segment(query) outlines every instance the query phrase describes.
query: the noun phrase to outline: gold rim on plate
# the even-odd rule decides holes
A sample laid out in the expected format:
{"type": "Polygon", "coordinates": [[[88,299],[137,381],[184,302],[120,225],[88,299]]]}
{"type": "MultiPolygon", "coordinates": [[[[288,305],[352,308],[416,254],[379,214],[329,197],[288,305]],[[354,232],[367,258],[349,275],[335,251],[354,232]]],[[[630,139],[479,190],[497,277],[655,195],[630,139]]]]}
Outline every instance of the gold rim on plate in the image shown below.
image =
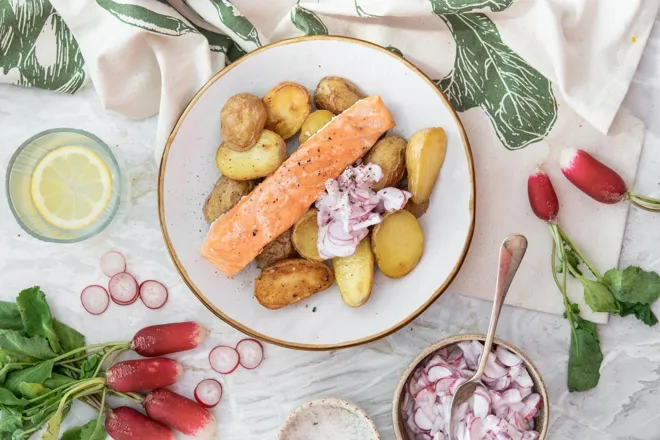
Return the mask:
{"type": "Polygon", "coordinates": [[[159,168],[158,183],[158,211],[161,228],[167,249],[177,270],[191,291],[211,312],[234,328],[248,335],[267,342],[287,348],[314,351],[332,350],[353,347],[377,340],[393,333],[407,325],[423,312],[442,294],[455,278],[464,261],[473,236],[475,224],[475,208],[476,188],[474,166],[471,148],[464,128],[458,116],[446,97],[432,80],[418,68],[406,59],[376,44],[350,37],[334,36],[303,36],[283,40],[269,44],[248,53],[216,74],[196,93],[179,118],[167,140],[159,168]],[[452,115],[460,131],[469,167],[471,186],[470,207],[470,227],[460,257],[448,277],[426,302],[407,317],[386,330],[370,336],[337,344],[308,344],[296,343],[274,338],[260,333],[236,321],[217,308],[193,283],[178,257],[170,239],[165,220],[164,205],[164,189],[165,171],[171,146],[187,115],[207,89],[233,68],[254,55],[271,48],[309,40],[333,40],[366,46],[379,51],[397,59],[429,84],[438,95],[452,115]]]}

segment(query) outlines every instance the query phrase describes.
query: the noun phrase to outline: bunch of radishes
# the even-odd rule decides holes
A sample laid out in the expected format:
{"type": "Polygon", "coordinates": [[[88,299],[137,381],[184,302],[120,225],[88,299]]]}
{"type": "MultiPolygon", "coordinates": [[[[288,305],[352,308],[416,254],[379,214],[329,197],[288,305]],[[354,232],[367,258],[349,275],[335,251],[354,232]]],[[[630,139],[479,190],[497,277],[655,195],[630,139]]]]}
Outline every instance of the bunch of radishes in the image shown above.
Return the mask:
{"type": "MultiPolygon", "coordinates": [[[[164,388],[176,383],[183,375],[183,366],[176,361],[161,356],[197,348],[205,339],[208,331],[195,322],[183,322],[147,327],[137,332],[130,343],[113,343],[103,346],[104,355],[94,376],[99,372],[104,360],[111,354],[130,349],[147,358],[118,362],[107,370],[104,377],[94,377],[83,382],[78,386],[79,390],[97,391],[101,387],[105,387],[110,394],[125,398],[142,405],[147,416],[129,407],[121,407],[107,410],[105,426],[108,433],[114,440],[166,440],[175,438],[171,428],[195,439],[209,439],[215,434],[215,419],[207,409],[218,405],[222,396],[222,386],[216,379],[203,379],[193,391],[196,402],[164,388]],[[142,391],[149,391],[145,396],[137,393],[142,391]]],[[[237,349],[231,348],[237,357],[235,366],[222,373],[232,372],[243,358],[244,367],[251,369],[259,365],[263,359],[263,349],[260,343],[252,339],[245,339],[238,344],[237,349]]],[[[218,368],[217,358],[221,353],[228,354],[223,345],[212,350],[209,358],[214,369],[218,368]]]]}
{"type": "MultiPolygon", "coordinates": [[[[602,274],[558,225],[559,202],[549,176],[539,168],[528,179],[528,194],[530,204],[535,215],[548,223],[553,240],[552,269],[555,282],[562,295],[565,307],[565,315],[571,326],[572,334],[568,373],[568,391],[584,391],[595,387],[600,377],[599,371],[602,361],[602,354],[595,324],[579,317],[579,308],[567,297],[567,275],[571,275],[583,284],[585,303],[595,312],[617,313],[622,316],[633,314],[648,326],[659,322],[649,307],[660,295],[660,275],[632,266],[623,270],[612,269],[602,274]],[[587,267],[593,277],[587,277],[580,268],[581,263],[587,267]]],[[[585,193],[601,203],[612,204],[627,200],[636,206],[652,212],[660,212],[660,200],[636,194],[628,190],[624,181],[616,172],[603,164],[585,151],[566,147],[561,154],[561,170],[568,180],[585,193]]]]}
{"type": "Polygon", "coordinates": [[[91,285],[82,290],[80,298],[84,309],[91,314],[99,315],[106,311],[110,303],[110,299],[120,306],[126,306],[135,303],[139,297],[146,307],[153,309],[159,309],[167,302],[168,296],[167,288],[160,282],[153,280],[147,280],[138,285],[135,277],[126,271],[127,267],[125,259],[122,254],[116,251],[110,251],[103,255],[100,262],[100,266],[103,273],[110,278],[107,289],[99,285],[91,285]]]}

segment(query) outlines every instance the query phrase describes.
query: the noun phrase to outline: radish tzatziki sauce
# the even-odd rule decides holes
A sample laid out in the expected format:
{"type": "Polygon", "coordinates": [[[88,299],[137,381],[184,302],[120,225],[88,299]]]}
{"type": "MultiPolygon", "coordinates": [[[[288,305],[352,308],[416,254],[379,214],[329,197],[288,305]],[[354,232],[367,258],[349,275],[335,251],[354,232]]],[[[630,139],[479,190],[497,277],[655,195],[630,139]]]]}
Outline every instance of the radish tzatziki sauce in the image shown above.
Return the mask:
{"type": "MultiPolygon", "coordinates": [[[[542,403],[541,396],[533,391],[533,382],[521,358],[503,347],[498,346],[489,355],[482,381],[485,387],[477,387],[472,398],[457,409],[454,415],[459,421],[452,440],[537,440],[540,434],[535,429],[534,419],[542,403]]],[[[464,341],[437,351],[415,369],[406,386],[402,411],[406,428],[411,440],[449,440],[449,419],[452,398],[458,387],[474,375],[483,347],[480,341],[464,341]]]]}
{"type": "Polygon", "coordinates": [[[381,222],[385,213],[403,209],[411,196],[409,192],[393,187],[384,188],[376,192],[371,188],[373,184],[383,178],[383,172],[380,166],[373,164],[361,165],[347,167],[337,179],[330,179],[325,183],[326,191],[319,196],[315,205],[318,210],[317,220],[319,229],[318,244],[319,255],[326,260],[336,257],[347,257],[353,255],[361,240],[369,234],[369,227],[381,222]]]}

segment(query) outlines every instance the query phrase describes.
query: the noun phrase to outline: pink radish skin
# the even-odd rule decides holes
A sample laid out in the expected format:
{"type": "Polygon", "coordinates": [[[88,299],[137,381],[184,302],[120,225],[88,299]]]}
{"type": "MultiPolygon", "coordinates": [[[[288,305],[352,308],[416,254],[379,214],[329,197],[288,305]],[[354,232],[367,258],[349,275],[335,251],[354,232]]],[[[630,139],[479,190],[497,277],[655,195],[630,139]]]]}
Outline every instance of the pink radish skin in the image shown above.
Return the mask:
{"type": "Polygon", "coordinates": [[[101,269],[104,274],[109,277],[113,277],[115,275],[126,271],[126,262],[122,254],[116,251],[110,251],[105,254],[101,257],[100,264],[101,269]]]}
{"type": "Polygon", "coordinates": [[[209,362],[212,368],[217,372],[221,374],[229,374],[236,370],[240,362],[240,356],[237,350],[232,347],[226,346],[216,346],[209,354],[209,362]]]}
{"type": "Polygon", "coordinates": [[[108,284],[108,290],[113,301],[119,305],[128,305],[132,304],[137,300],[139,292],[138,284],[134,277],[128,273],[123,272],[115,275],[111,278],[108,284]]]}
{"type": "Polygon", "coordinates": [[[142,283],[139,288],[139,294],[140,298],[145,305],[147,307],[151,309],[159,309],[167,302],[168,296],[168,289],[161,283],[154,280],[147,280],[142,283]]]}
{"type": "Polygon", "coordinates": [[[137,332],[132,341],[130,348],[142,356],[147,357],[154,357],[193,349],[199,346],[205,339],[207,335],[207,329],[194,322],[181,322],[147,327],[137,332]]]}
{"type": "Polygon", "coordinates": [[[213,437],[215,433],[215,420],[211,413],[206,409],[191,400],[166,389],[158,389],[148,393],[144,401],[143,405],[149,417],[195,439],[209,439],[213,437]]]}
{"type": "Polygon", "coordinates": [[[132,408],[128,407],[119,407],[108,412],[106,416],[105,425],[106,430],[112,439],[117,440],[175,440],[174,433],[166,426],[153,420],[132,408]]]}
{"type": "Polygon", "coordinates": [[[120,362],[112,366],[106,373],[106,385],[112,390],[123,393],[140,391],[166,387],[174,384],[180,379],[183,373],[183,367],[177,362],[171,359],[163,358],[155,358],[151,359],[146,359],[132,360],[120,362]]]}
{"type": "Polygon", "coordinates": [[[106,311],[109,305],[110,301],[108,293],[104,287],[97,285],[93,285],[85,288],[81,293],[80,298],[83,308],[89,313],[93,315],[99,315],[106,311]]]}
{"type": "Polygon", "coordinates": [[[562,152],[560,158],[560,164],[563,173],[570,182],[590,197],[602,203],[609,204],[615,204],[627,198],[628,193],[627,186],[619,174],[596,159],[588,153],[583,150],[572,148],[565,148],[562,152]]]}
{"type": "Polygon", "coordinates": [[[264,358],[263,346],[260,342],[254,339],[243,339],[237,344],[236,349],[240,358],[239,363],[245,368],[249,370],[257,368],[262,362],[264,358]]]}
{"type": "Polygon", "coordinates": [[[195,400],[202,406],[206,408],[213,408],[220,402],[223,392],[222,384],[214,379],[205,379],[196,386],[194,393],[195,400]]]}
{"type": "Polygon", "coordinates": [[[547,221],[554,221],[558,215],[559,209],[559,204],[557,196],[549,177],[545,172],[538,168],[528,179],[528,196],[530,204],[535,215],[542,220],[547,221]]]}

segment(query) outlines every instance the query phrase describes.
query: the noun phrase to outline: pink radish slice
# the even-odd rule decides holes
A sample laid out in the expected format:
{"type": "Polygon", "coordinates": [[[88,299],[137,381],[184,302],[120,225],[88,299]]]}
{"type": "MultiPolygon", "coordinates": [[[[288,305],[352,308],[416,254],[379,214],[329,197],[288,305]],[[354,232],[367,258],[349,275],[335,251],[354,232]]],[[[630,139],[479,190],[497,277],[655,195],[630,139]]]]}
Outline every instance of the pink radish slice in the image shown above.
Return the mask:
{"type": "Polygon", "coordinates": [[[104,274],[109,277],[113,277],[115,275],[126,271],[126,262],[122,254],[116,251],[110,251],[105,254],[101,257],[100,264],[101,269],[104,274]]]}
{"type": "Polygon", "coordinates": [[[199,404],[207,408],[215,407],[220,401],[223,393],[222,385],[216,379],[204,379],[196,387],[194,391],[194,397],[199,404]]]}
{"type": "Polygon", "coordinates": [[[168,292],[166,287],[160,282],[153,280],[147,280],[142,283],[139,288],[139,294],[140,298],[145,305],[147,307],[151,309],[159,309],[168,301],[168,292]]]}
{"type": "Polygon", "coordinates": [[[251,370],[254,369],[260,365],[264,358],[263,346],[256,339],[243,339],[237,344],[236,349],[240,358],[240,365],[247,369],[251,370]]]}
{"type": "Polygon", "coordinates": [[[114,275],[110,280],[108,286],[108,290],[113,301],[120,305],[129,305],[133,303],[137,300],[139,291],[137,282],[133,276],[125,272],[114,275]]]}
{"type": "Polygon", "coordinates": [[[80,297],[82,305],[87,312],[93,315],[100,315],[109,307],[109,297],[108,293],[104,287],[97,285],[91,285],[82,290],[80,297]]]}
{"type": "Polygon", "coordinates": [[[240,358],[238,351],[232,347],[224,346],[216,346],[209,354],[209,363],[214,370],[221,374],[230,374],[239,366],[240,358]]]}

